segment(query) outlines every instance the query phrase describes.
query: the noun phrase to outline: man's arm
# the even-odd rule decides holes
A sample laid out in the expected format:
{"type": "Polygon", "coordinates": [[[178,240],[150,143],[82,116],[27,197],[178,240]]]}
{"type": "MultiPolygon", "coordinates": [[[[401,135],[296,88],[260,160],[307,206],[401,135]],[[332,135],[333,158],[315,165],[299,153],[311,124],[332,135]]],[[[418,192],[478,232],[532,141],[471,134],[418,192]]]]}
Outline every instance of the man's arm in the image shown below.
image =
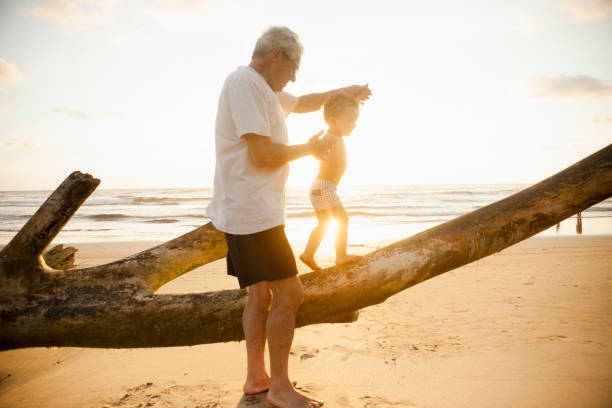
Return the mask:
{"type": "Polygon", "coordinates": [[[278,167],[292,161],[312,154],[316,159],[324,159],[329,149],[330,142],[318,139],[323,132],[323,130],[310,138],[308,142],[304,144],[294,145],[286,145],[272,142],[269,137],[259,135],[252,133],[247,134],[243,136],[247,142],[249,155],[256,167],[278,167]]]}
{"type": "Polygon", "coordinates": [[[297,104],[293,111],[296,113],[307,113],[319,110],[326,101],[332,96],[337,93],[344,92],[355,97],[361,102],[366,100],[370,97],[371,92],[367,84],[365,85],[355,85],[343,88],[341,88],[321,93],[316,93],[300,96],[297,104]]]}

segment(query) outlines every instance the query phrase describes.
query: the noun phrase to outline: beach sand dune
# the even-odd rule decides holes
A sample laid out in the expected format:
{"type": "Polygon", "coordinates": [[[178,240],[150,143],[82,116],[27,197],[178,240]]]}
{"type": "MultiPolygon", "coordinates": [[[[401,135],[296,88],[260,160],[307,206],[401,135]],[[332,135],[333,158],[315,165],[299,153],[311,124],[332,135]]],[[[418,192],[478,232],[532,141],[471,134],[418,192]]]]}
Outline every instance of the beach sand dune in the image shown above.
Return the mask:
{"type": "MultiPolygon", "coordinates": [[[[290,360],[291,372],[301,389],[323,399],[328,407],[612,407],[612,236],[579,236],[571,237],[535,237],[499,253],[410,288],[381,304],[363,310],[357,323],[318,325],[297,329],[290,360]]],[[[0,408],[75,407],[267,407],[265,395],[245,396],[240,392],[245,369],[244,343],[235,342],[187,347],[137,349],[33,348],[0,352],[0,408]]],[[[237,287],[233,279],[226,276],[223,259],[191,272],[161,288],[162,293],[218,290],[237,287]]],[[[77,262],[84,266],[107,262],[149,247],[151,243],[78,244],[77,262]]],[[[358,248],[366,253],[371,248],[358,248]]]]}

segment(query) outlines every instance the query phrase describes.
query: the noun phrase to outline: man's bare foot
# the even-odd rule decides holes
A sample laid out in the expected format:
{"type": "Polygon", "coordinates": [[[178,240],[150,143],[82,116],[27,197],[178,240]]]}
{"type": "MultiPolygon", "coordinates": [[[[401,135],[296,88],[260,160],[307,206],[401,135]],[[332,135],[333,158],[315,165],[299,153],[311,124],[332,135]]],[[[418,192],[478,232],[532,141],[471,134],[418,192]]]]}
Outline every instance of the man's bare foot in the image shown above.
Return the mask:
{"type": "Polygon", "coordinates": [[[243,386],[243,392],[248,395],[253,394],[257,394],[268,391],[270,387],[270,377],[266,377],[258,379],[250,380],[252,379],[247,379],[243,386]]]}
{"type": "Polygon", "coordinates": [[[299,392],[292,387],[288,387],[278,390],[270,390],[266,397],[269,403],[278,408],[318,408],[323,406],[324,402],[309,397],[299,392]]]}
{"type": "Polygon", "coordinates": [[[337,257],[335,262],[337,266],[343,265],[354,262],[355,262],[363,257],[362,256],[349,254],[347,254],[341,257],[337,257]]]}
{"type": "Polygon", "coordinates": [[[305,254],[301,254],[299,257],[301,261],[311,268],[313,270],[319,270],[321,269],[316,263],[313,258],[305,256],[305,254]]]}
{"type": "MultiPolygon", "coordinates": [[[[243,386],[243,393],[249,395],[253,394],[257,394],[268,391],[270,387],[270,377],[265,377],[267,378],[263,378],[256,380],[247,380],[243,386]]],[[[295,387],[297,384],[296,380],[291,383],[295,387]]]]}

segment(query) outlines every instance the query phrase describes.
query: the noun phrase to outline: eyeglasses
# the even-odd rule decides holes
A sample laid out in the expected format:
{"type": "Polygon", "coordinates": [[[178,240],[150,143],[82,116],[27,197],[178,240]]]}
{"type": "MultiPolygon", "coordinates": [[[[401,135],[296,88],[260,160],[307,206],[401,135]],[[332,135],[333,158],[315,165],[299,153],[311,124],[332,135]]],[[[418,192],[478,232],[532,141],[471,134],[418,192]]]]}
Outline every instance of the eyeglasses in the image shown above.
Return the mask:
{"type": "Polygon", "coordinates": [[[294,70],[297,71],[299,70],[299,65],[284,52],[286,51],[282,51],[282,53],[285,59],[289,61],[294,70]]]}

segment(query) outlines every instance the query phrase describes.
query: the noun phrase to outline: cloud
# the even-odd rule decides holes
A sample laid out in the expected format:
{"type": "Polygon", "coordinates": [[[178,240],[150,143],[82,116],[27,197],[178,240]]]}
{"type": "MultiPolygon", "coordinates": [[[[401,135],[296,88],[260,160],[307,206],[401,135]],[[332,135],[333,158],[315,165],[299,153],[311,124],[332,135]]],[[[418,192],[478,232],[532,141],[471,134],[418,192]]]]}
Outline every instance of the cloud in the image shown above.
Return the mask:
{"type": "Polygon", "coordinates": [[[603,97],[612,94],[612,87],[599,79],[583,75],[573,76],[559,75],[557,76],[532,78],[530,85],[531,95],[537,98],[551,98],[555,99],[560,98],[566,99],[583,98],[594,98],[603,97]]]}
{"type": "Polygon", "coordinates": [[[566,0],[553,8],[544,8],[532,14],[519,16],[517,23],[518,29],[525,34],[535,34],[556,26],[565,25],[569,20],[575,23],[582,23],[594,21],[607,21],[612,13],[612,0],[566,0]]]}
{"type": "Polygon", "coordinates": [[[595,123],[606,124],[612,125],[612,117],[599,117],[598,118],[594,118],[591,120],[595,123]]]}
{"type": "Polygon", "coordinates": [[[0,59],[0,80],[7,82],[8,84],[16,86],[22,83],[24,78],[23,74],[19,70],[15,65],[1,58],[0,59]]]}
{"type": "Polygon", "coordinates": [[[118,119],[122,119],[126,116],[124,114],[117,112],[112,112],[104,114],[93,114],[78,110],[67,107],[54,107],[51,112],[64,116],[71,119],[80,120],[103,120],[118,119]]]}
{"type": "Polygon", "coordinates": [[[577,22],[598,21],[607,20],[609,15],[612,13],[612,0],[568,0],[560,6],[561,9],[569,13],[572,20],[577,22]]]}
{"type": "Polygon", "coordinates": [[[54,22],[67,27],[79,29],[97,28],[106,24],[114,8],[114,1],[110,0],[44,0],[41,4],[30,9],[23,10],[21,14],[25,16],[37,18],[54,22]]]}
{"type": "Polygon", "coordinates": [[[521,32],[527,34],[533,34],[538,33],[542,31],[549,26],[555,24],[554,16],[547,14],[546,15],[530,16],[520,16],[518,19],[518,27],[521,32]]]}
{"type": "Polygon", "coordinates": [[[149,6],[155,11],[166,14],[202,14],[205,10],[205,0],[153,0],[149,6]]]}
{"type": "Polygon", "coordinates": [[[518,24],[520,31],[524,33],[529,34],[535,33],[539,31],[541,26],[536,18],[532,16],[520,16],[518,24]]]}

